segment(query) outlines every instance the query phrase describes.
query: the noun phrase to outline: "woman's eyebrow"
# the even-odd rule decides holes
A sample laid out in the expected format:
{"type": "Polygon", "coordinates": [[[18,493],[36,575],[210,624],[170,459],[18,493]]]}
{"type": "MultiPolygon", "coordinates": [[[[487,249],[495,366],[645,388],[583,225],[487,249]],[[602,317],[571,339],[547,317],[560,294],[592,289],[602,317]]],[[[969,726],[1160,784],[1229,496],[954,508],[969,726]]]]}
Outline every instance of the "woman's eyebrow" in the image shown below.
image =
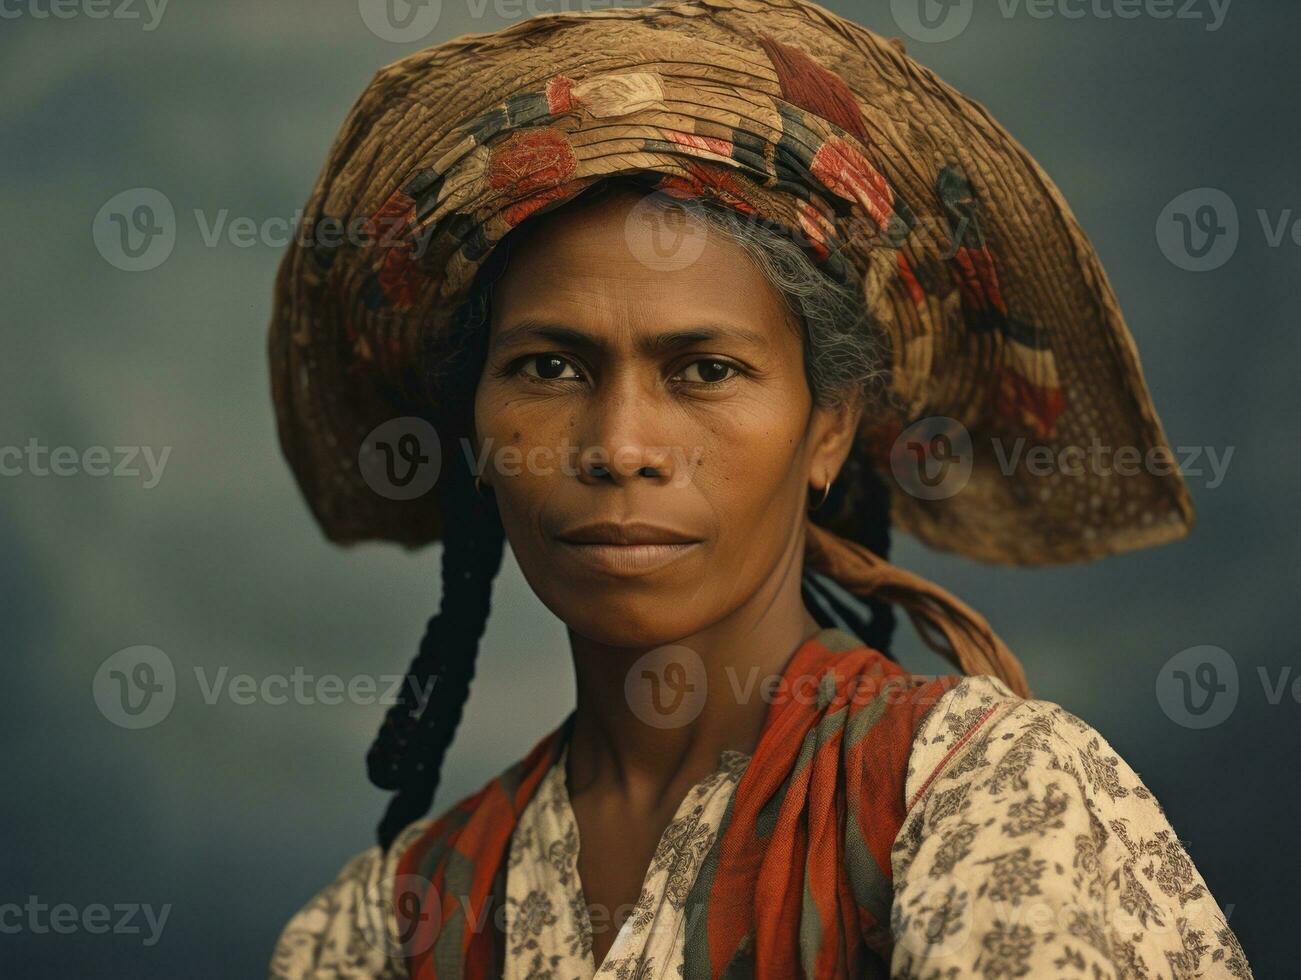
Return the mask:
{"type": "MultiPolygon", "coordinates": [[[[686,328],[639,337],[637,344],[640,353],[652,355],[663,354],[702,343],[730,340],[756,346],[766,346],[770,341],[761,331],[736,325],[705,323],[686,328]]],[[[607,340],[564,323],[528,318],[498,332],[495,338],[496,345],[503,346],[529,339],[542,339],[573,348],[606,354],[610,346],[607,340]]]]}

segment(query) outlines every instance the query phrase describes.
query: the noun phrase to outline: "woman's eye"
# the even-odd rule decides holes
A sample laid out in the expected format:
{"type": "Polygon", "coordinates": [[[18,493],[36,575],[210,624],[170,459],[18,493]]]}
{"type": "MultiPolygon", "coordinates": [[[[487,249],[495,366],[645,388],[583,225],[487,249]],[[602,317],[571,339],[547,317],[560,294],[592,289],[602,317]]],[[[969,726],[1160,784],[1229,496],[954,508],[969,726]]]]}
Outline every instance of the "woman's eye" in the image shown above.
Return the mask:
{"type": "Polygon", "coordinates": [[[543,380],[560,380],[581,379],[581,375],[573,364],[565,358],[554,354],[532,356],[524,359],[520,365],[520,369],[527,375],[543,380]]]}
{"type": "Polygon", "coordinates": [[[689,364],[679,375],[682,379],[692,383],[715,384],[729,380],[737,373],[737,369],[732,365],[724,361],[712,359],[702,359],[689,364]]]}

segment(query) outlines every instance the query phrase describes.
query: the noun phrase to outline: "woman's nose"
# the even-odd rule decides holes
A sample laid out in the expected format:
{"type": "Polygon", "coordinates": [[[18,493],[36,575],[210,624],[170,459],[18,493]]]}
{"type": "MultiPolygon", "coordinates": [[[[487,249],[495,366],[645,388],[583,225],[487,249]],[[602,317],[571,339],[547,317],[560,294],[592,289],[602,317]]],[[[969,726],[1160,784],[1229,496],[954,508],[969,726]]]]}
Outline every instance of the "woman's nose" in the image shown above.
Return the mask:
{"type": "Polygon", "coordinates": [[[663,436],[661,413],[666,409],[652,395],[622,384],[619,389],[605,393],[590,402],[583,430],[586,436],[580,451],[579,476],[585,482],[610,482],[621,484],[642,478],[666,483],[673,477],[673,453],[663,436]]]}

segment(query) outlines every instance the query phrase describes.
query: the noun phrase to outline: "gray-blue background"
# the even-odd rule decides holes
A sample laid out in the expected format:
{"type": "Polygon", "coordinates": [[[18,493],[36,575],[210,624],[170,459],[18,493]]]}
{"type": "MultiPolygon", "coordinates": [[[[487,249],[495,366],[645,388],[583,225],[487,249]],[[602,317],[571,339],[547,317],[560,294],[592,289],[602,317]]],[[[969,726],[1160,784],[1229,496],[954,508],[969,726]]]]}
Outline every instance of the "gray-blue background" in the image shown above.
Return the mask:
{"type": "MultiPolygon", "coordinates": [[[[23,474],[0,477],[0,607],[5,743],[0,832],[0,902],[171,905],[160,943],[146,948],[141,934],[0,932],[0,975],[248,977],[260,975],[282,922],[370,839],[385,797],[366,783],[362,758],[383,709],[373,705],[206,703],[195,674],[386,674],[404,667],[436,598],[437,555],[374,545],[344,552],[324,543],[278,455],[263,342],[279,246],[204,243],[203,222],[292,217],[305,198],[343,116],[376,68],[418,47],[566,5],[480,5],[444,0],[439,26],[421,44],[391,44],[366,28],[356,0],[172,0],[152,31],[140,19],[38,18],[49,0],[5,0],[0,28],[0,245],[3,255],[0,445],[172,447],[161,479],[23,474]],[[114,652],[140,643],[162,648],[178,670],[176,706],[162,724],[132,732],[105,721],[90,693],[98,666],[114,652]],[[94,216],[114,194],[139,186],[161,190],[177,211],[176,249],[158,269],[128,274],[105,261],[91,236],[94,216]]],[[[1301,246],[1270,246],[1257,214],[1301,216],[1296,105],[1301,11],[1294,3],[1237,0],[1216,32],[1204,20],[1011,15],[983,1],[969,29],[943,44],[908,43],[910,52],[991,110],[1052,173],[1099,249],[1127,313],[1171,444],[1234,450],[1223,485],[1190,478],[1200,524],[1185,542],[1088,566],[1042,571],[990,569],[900,543],[895,558],[951,587],[986,614],[1024,661],[1038,695],[1061,702],[1099,728],[1156,792],[1262,977],[1292,975],[1296,755],[1301,707],[1289,692],[1271,704],[1271,689],[1296,663],[1296,284],[1301,246]],[[1242,216],[1242,244],[1222,269],[1194,275],[1167,261],[1154,235],[1158,214],[1180,193],[1207,185],[1228,192],[1242,216]],[[1201,732],[1176,725],[1156,703],[1157,673],[1174,653],[1205,643],[1229,650],[1241,678],[1238,706],[1224,723],[1201,732]]],[[[535,600],[508,558],[467,715],[446,767],[440,809],[510,763],[570,709],[574,683],[561,628],[535,600]]],[[[829,4],[887,35],[901,33],[885,0],[829,4]]],[[[899,640],[900,659],[918,671],[937,668],[910,634],[899,640]]]]}

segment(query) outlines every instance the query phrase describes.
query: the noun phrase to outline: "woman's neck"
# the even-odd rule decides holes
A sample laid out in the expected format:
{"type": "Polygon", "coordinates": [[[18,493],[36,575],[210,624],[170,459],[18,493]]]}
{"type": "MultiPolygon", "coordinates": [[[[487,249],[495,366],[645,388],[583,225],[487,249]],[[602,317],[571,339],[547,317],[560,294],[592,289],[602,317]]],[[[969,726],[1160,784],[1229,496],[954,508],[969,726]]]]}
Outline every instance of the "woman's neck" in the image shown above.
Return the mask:
{"type": "Polygon", "coordinates": [[[803,534],[793,539],[790,560],[781,562],[771,579],[730,615],[664,646],[610,647],[570,632],[578,695],[568,759],[571,794],[593,789],[625,798],[629,806],[649,805],[663,799],[678,799],[698,780],[718,767],[720,753],[727,748],[752,753],[762,732],[771,695],[771,678],[780,677],[794,652],[820,629],[802,602],[801,590],[803,534]]]}

